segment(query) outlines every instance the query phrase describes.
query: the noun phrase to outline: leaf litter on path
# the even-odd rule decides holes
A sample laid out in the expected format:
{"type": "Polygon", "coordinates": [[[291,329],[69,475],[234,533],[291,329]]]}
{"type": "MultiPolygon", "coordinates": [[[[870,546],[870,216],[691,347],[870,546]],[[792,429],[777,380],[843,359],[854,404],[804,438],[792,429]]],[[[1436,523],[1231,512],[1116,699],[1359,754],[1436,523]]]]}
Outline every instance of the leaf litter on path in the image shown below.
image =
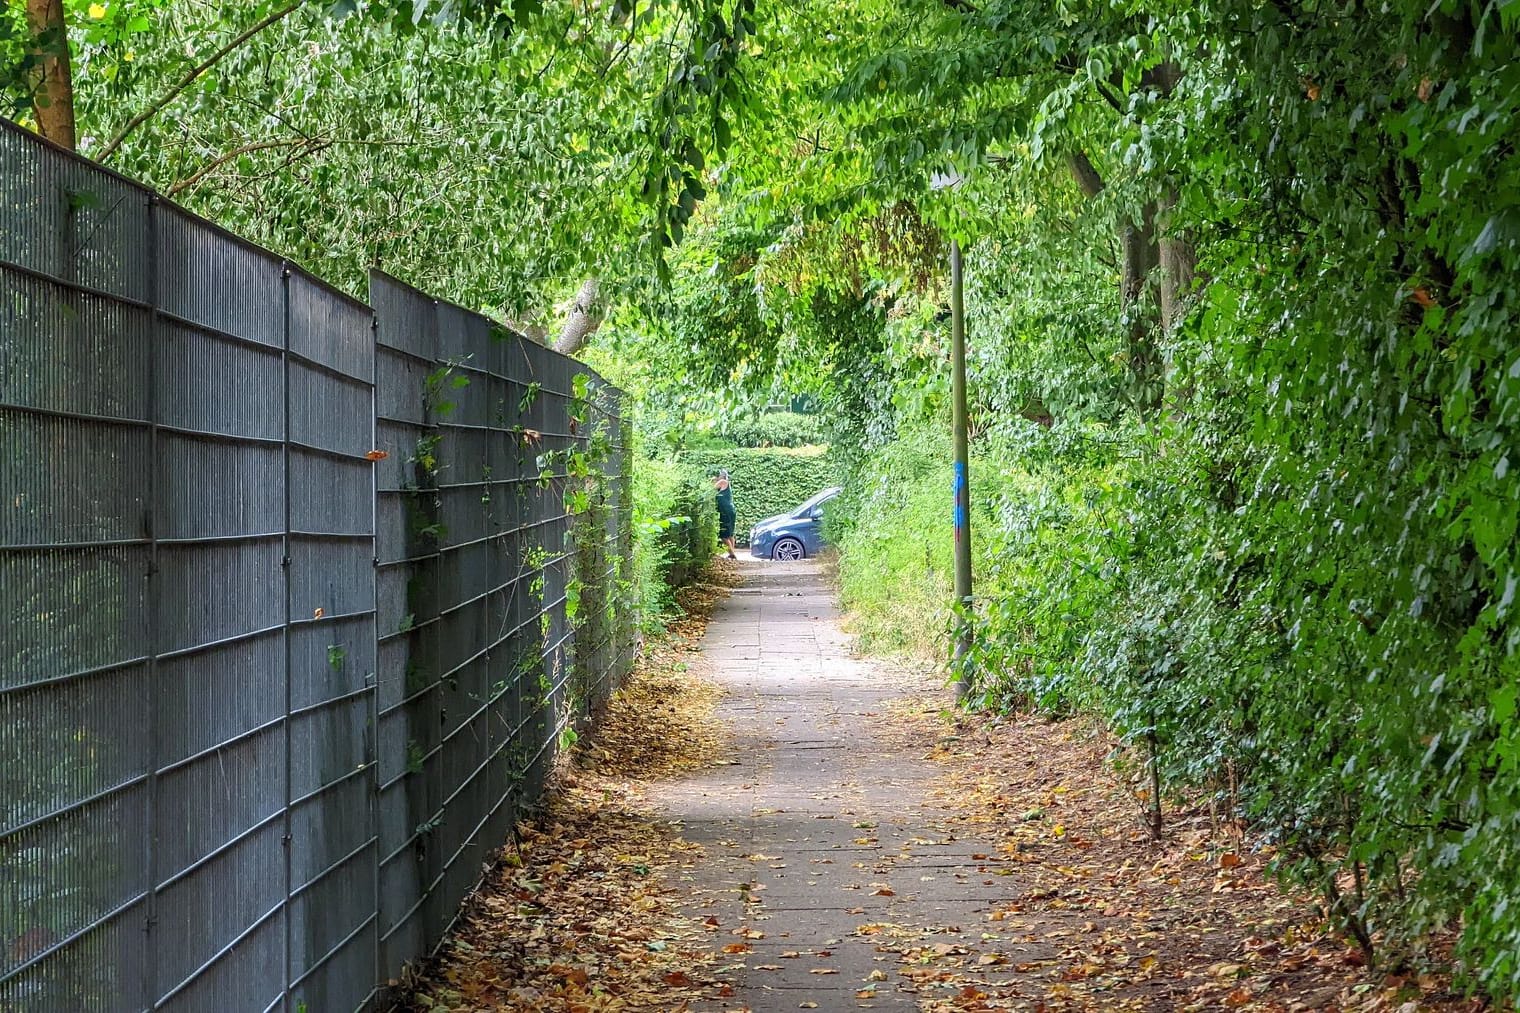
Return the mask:
{"type": "Polygon", "coordinates": [[[1008,900],[987,913],[980,944],[965,952],[921,947],[903,950],[907,971],[923,985],[920,1009],[933,1013],[1010,1009],[1054,1011],[1144,1010],[1149,1011],[1237,1010],[1275,1013],[1320,1010],[1366,1013],[1469,1013],[1489,1006],[1455,990],[1439,965],[1379,973],[1368,968],[1360,950],[1336,933],[1310,898],[1284,893],[1266,874],[1271,852],[1234,825],[1218,825],[1206,811],[1169,812],[1163,838],[1156,844],[1140,820],[1141,803],[1105,762],[1115,743],[1081,721],[960,717],[950,735],[937,699],[902,700],[893,710],[896,734],[918,741],[941,770],[932,793],[941,833],[984,842],[970,871],[991,881],[1008,876],[1008,900]]]}
{"type": "Polygon", "coordinates": [[[678,599],[685,610],[664,636],[648,642],[637,670],[610,700],[596,728],[555,772],[540,815],[518,827],[515,842],[502,849],[481,887],[466,901],[455,929],[432,962],[417,975],[399,1009],[459,1013],[482,1010],[590,1013],[718,1008],[733,991],[718,972],[713,926],[682,915],[674,902],[677,871],[703,859],[700,847],[682,839],[677,825],[652,817],[640,783],[714,765],[725,753],[724,731],[712,712],[722,692],[702,674],[695,651],[711,611],[736,581],[732,569],[714,566],[705,583],[683,589],[678,599]]]}
{"type": "MultiPolygon", "coordinates": [[[[1138,819],[1140,805],[1104,762],[1113,742],[1079,723],[961,717],[951,729],[939,695],[905,698],[874,723],[871,732],[939,767],[930,797],[931,822],[897,854],[878,852],[870,871],[882,873],[913,852],[958,842],[971,847],[965,867],[945,872],[1000,887],[981,924],[939,925],[863,920],[854,935],[872,942],[882,967],[848,992],[857,1002],[871,1004],[878,983],[890,983],[927,1013],[1242,1010],[1264,1013],[1333,1010],[1349,1013],[1467,1013],[1486,1007],[1451,990],[1449,978],[1425,969],[1392,974],[1371,972],[1308,899],[1284,895],[1264,874],[1268,856],[1236,828],[1214,826],[1202,812],[1169,813],[1165,840],[1154,845],[1138,819]]],[[[764,932],[731,930],[691,910],[679,884],[694,867],[717,860],[681,837],[679,824],[654,818],[644,792],[660,780],[726,762],[729,745],[712,709],[722,693],[705,679],[695,650],[708,613],[736,579],[730,564],[718,564],[707,583],[685,593],[689,614],[646,648],[644,664],[611,703],[604,724],[560,771],[541,818],[520,830],[520,849],[508,848],[410,999],[411,1010],[673,1011],[742,1009],[728,978],[764,932]]],[[[741,859],[757,866],[776,857],[750,850],[741,859]]],[[[799,1008],[821,1008],[803,993],[790,1000],[799,1008]]],[[[750,969],[774,974],[782,965],[765,962],[750,969]]],[[[805,955],[789,949],[775,954],[785,962],[805,955]]]]}

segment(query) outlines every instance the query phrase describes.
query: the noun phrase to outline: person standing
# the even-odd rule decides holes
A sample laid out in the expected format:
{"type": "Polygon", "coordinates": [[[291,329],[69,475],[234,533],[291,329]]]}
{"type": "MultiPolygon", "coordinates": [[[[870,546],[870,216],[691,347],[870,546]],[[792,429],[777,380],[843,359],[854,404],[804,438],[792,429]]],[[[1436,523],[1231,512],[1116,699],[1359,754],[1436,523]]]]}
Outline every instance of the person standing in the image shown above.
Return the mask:
{"type": "Polygon", "coordinates": [[[717,491],[716,501],[719,518],[719,539],[727,547],[727,558],[736,560],[734,535],[736,514],[728,472],[724,469],[719,469],[713,483],[717,491]]]}

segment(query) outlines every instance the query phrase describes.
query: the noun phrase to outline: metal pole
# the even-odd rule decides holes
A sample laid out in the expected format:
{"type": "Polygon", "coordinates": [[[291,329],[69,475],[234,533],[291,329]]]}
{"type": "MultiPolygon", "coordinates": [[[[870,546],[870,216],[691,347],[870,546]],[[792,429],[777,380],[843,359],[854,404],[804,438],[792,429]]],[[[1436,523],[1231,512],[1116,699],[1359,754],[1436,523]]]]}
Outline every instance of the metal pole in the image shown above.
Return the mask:
{"type": "MultiPolygon", "coordinates": [[[[167,527],[164,503],[167,499],[166,481],[185,481],[185,476],[161,474],[160,462],[164,441],[160,425],[164,411],[160,403],[159,378],[165,367],[164,350],[168,340],[162,310],[166,300],[166,265],[161,262],[162,235],[166,227],[161,199],[155,193],[148,194],[146,222],[148,289],[151,302],[147,374],[147,416],[149,424],[149,456],[146,462],[148,565],[145,593],[147,637],[149,656],[146,670],[149,713],[157,718],[164,706],[160,656],[163,645],[161,610],[164,579],[160,576],[161,552],[159,541],[167,527]]],[[[147,957],[143,962],[143,1008],[153,1008],[160,997],[158,971],[165,959],[158,954],[161,934],[157,928],[160,914],[159,885],[168,878],[168,870],[159,869],[163,861],[160,842],[174,832],[174,828],[160,826],[159,807],[162,786],[160,776],[166,748],[152,728],[147,730],[148,755],[144,821],[145,835],[144,854],[147,894],[145,906],[145,950],[147,957]]]]}
{"type": "MultiPolygon", "coordinates": [[[[964,312],[962,254],[958,240],[951,239],[952,392],[954,477],[954,533],[955,601],[969,615],[972,603],[972,574],[968,450],[964,312]]],[[[970,622],[961,625],[955,646],[955,657],[959,663],[969,651],[971,644],[970,622]]],[[[963,700],[970,689],[963,670],[958,666],[954,685],[957,700],[963,700]]]]}
{"type": "Polygon", "coordinates": [[[287,261],[279,268],[283,319],[283,347],[281,356],[283,417],[282,449],[284,525],[281,567],[283,584],[284,614],[282,637],[284,654],[283,785],[283,827],[282,831],[284,954],[281,1011],[295,1010],[291,987],[295,972],[295,929],[292,907],[294,892],[293,834],[294,758],[293,712],[295,701],[293,681],[295,676],[293,627],[294,613],[292,567],[293,540],[292,481],[292,454],[291,281],[292,269],[287,261]]]}

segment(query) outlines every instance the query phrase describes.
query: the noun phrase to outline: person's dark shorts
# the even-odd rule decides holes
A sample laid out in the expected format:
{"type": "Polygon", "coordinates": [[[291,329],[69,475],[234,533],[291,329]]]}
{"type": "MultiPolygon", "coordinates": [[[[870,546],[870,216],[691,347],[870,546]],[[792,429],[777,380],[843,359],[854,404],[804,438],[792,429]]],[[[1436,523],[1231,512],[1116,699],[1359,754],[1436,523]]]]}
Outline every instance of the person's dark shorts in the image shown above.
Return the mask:
{"type": "Polygon", "coordinates": [[[736,514],[719,511],[719,539],[726,539],[734,537],[735,518],[736,514]]]}

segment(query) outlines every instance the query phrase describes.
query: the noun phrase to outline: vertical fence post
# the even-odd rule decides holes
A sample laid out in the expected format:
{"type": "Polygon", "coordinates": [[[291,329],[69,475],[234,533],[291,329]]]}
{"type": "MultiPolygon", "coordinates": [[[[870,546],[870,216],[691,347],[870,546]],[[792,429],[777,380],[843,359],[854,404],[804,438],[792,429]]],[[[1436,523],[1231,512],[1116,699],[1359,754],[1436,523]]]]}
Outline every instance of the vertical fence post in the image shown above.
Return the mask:
{"type": "Polygon", "coordinates": [[[281,840],[283,887],[282,913],[283,929],[283,962],[280,998],[280,1007],[288,1013],[294,966],[291,902],[293,882],[292,763],[293,742],[292,733],[292,674],[293,670],[292,601],[291,410],[291,308],[290,285],[291,270],[287,261],[280,265],[281,281],[282,344],[281,349],[282,436],[281,440],[283,523],[281,565],[283,589],[282,664],[283,709],[282,832],[281,840]]]}
{"type": "MultiPolygon", "coordinates": [[[[508,789],[507,778],[498,776],[498,765],[495,760],[498,735],[494,710],[499,704],[493,689],[496,683],[496,664],[504,653],[495,649],[498,643],[491,631],[506,630],[508,617],[505,601],[499,593],[502,586],[500,503],[493,483],[499,479],[492,464],[501,433],[498,426],[504,424],[493,410],[492,397],[486,397],[485,412],[488,419],[498,419],[497,425],[487,429],[483,446],[483,531],[485,539],[486,603],[484,610],[487,633],[487,643],[481,696],[485,702],[484,728],[485,740],[483,773],[486,803],[493,814],[500,811],[499,802],[508,789]]],[[[498,375],[505,372],[501,333],[494,327],[484,333],[484,343],[478,350],[483,375],[480,380],[490,395],[504,390],[498,375]]],[[[488,818],[483,825],[488,828],[496,826],[494,818],[488,818]]],[[[484,850],[489,855],[493,849],[488,845],[484,850]]]]}
{"type": "MultiPolygon", "coordinates": [[[[372,955],[372,1000],[390,974],[382,962],[383,908],[381,893],[381,865],[384,858],[380,814],[380,679],[379,578],[380,558],[379,535],[379,467],[377,462],[370,469],[370,519],[372,566],[371,573],[374,613],[371,620],[371,640],[375,649],[373,658],[374,670],[368,677],[370,685],[368,723],[369,735],[366,759],[370,766],[367,795],[373,859],[371,874],[375,909],[372,955]]],[[[379,377],[379,315],[371,306],[370,343],[370,447],[379,449],[379,401],[377,388],[379,377]]]]}
{"type": "Polygon", "coordinates": [[[956,665],[953,684],[957,702],[964,702],[971,688],[966,659],[972,647],[973,583],[971,542],[966,371],[966,350],[964,316],[964,287],[962,251],[958,240],[952,238],[950,251],[952,280],[951,302],[952,320],[952,391],[954,478],[954,583],[955,605],[962,613],[954,649],[956,665]]]}
{"type": "Polygon", "coordinates": [[[157,392],[164,334],[160,309],[162,305],[159,223],[160,197],[151,193],[147,199],[146,226],[150,309],[148,369],[146,406],[149,424],[149,438],[146,517],[144,523],[149,541],[148,568],[145,599],[149,656],[147,666],[150,724],[147,754],[147,778],[144,827],[147,894],[144,919],[143,1002],[148,1009],[156,1003],[157,950],[153,936],[157,913],[158,874],[157,843],[158,774],[161,765],[160,742],[157,726],[162,714],[158,658],[160,651],[159,611],[160,588],[158,551],[160,447],[159,411],[157,392]]]}

